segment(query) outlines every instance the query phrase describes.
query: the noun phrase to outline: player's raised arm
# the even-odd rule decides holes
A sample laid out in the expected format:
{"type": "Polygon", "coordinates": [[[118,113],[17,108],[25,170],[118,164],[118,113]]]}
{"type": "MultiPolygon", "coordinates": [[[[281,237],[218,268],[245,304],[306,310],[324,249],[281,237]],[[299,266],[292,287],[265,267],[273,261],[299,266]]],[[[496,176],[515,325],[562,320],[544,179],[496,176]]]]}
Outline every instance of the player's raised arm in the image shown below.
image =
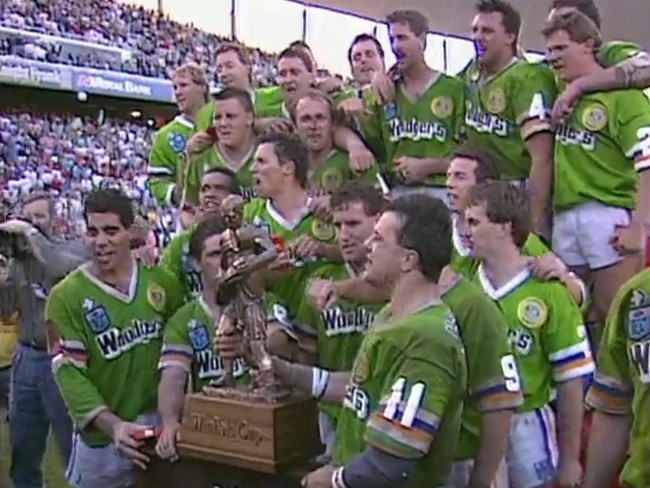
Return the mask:
{"type": "Polygon", "coordinates": [[[273,358],[273,366],[276,373],[282,380],[286,384],[309,394],[316,399],[328,402],[337,403],[341,404],[345,397],[348,384],[350,380],[350,371],[333,372],[320,368],[289,362],[279,358],[273,358]]]}
{"type": "Polygon", "coordinates": [[[628,358],[628,339],[627,320],[635,295],[630,286],[624,286],[615,298],[608,316],[598,356],[598,369],[587,396],[586,403],[595,409],[590,433],[584,487],[589,488],[603,488],[612,486],[624,464],[630,441],[629,437],[633,419],[632,408],[634,393],[634,383],[628,358]]]}
{"type": "Polygon", "coordinates": [[[55,378],[72,419],[79,430],[83,430],[94,423],[111,436],[110,420],[102,425],[96,421],[99,415],[110,410],[101,394],[87,375],[88,345],[89,339],[82,326],[84,322],[76,319],[70,309],[65,297],[61,294],[59,286],[55,286],[51,291],[47,302],[45,314],[47,327],[48,347],[53,355],[52,366],[55,378]]]}

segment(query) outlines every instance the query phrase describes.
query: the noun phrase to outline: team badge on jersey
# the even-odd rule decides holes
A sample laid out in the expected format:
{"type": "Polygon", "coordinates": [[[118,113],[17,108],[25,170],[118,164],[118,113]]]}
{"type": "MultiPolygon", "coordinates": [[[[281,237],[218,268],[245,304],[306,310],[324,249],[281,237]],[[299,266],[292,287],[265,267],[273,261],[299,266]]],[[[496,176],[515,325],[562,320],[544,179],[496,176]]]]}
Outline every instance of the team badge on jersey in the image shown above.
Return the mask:
{"type": "Polygon", "coordinates": [[[399,113],[397,105],[394,103],[390,103],[383,106],[384,114],[384,116],[388,121],[398,118],[399,113]]]}
{"type": "Polygon", "coordinates": [[[335,230],[332,225],[319,219],[315,219],[312,224],[311,231],[315,238],[321,241],[328,241],[334,238],[335,234],[335,230]]]}
{"type": "Polygon", "coordinates": [[[595,132],[599,131],[605,127],[608,121],[607,109],[602,104],[592,104],[583,111],[582,116],[582,124],[590,131],[595,132]]]}
{"type": "Polygon", "coordinates": [[[98,334],[103,333],[111,327],[111,321],[104,307],[98,304],[95,300],[87,298],[83,302],[82,306],[85,313],[84,315],[85,319],[92,331],[98,334]]]}
{"type": "Polygon", "coordinates": [[[507,103],[506,98],[504,91],[498,88],[495,88],[489,92],[488,97],[487,106],[489,111],[494,114],[498,114],[504,111],[507,103]]]}
{"type": "Polygon", "coordinates": [[[189,336],[190,342],[194,350],[199,351],[206,350],[210,345],[209,333],[206,326],[201,323],[198,320],[192,319],[189,324],[189,336]]]}
{"type": "Polygon", "coordinates": [[[343,176],[338,168],[329,168],[323,172],[320,183],[323,190],[327,193],[331,193],[338,189],[342,185],[343,181],[343,176]]]}
{"type": "Polygon", "coordinates": [[[439,118],[443,119],[449,117],[452,113],[454,108],[454,104],[451,98],[446,96],[443,96],[434,98],[431,104],[431,110],[434,115],[439,118]]]}
{"type": "Polygon", "coordinates": [[[354,362],[351,374],[351,379],[354,384],[360,385],[366,382],[370,376],[370,365],[368,356],[366,350],[360,349],[357,357],[354,362]]]}
{"type": "Polygon", "coordinates": [[[519,320],[528,328],[538,328],[544,325],[548,318],[548,309],[545,303],[541,299],[530,297],[521,301],[518,306],[518,311],[517,311],[519,320]]]}
{"type": "Polygon", "coordinates": [[[174,132],[168,135],[168,140],[169,144],[176,153],[180,153],[184,151],[186,147],[186,140],[183,135],[179,133],[174,132]]]}
{"type": "Polygon", "coordinates": [[[160,312],[164,309],[166,296],[165,292],[163,288],[156,284],[153,284],[148,287],[147,292],[147,301],[156,311],[160,312]]]}
{"type": "Polygon", "coordinates": [[[630,339],[634,341],[640,341],[650,336],[650,301],[646,293],[640,290],[634,290],[630,300],[630,307],[628,315],[628,334],[630,339]]]}

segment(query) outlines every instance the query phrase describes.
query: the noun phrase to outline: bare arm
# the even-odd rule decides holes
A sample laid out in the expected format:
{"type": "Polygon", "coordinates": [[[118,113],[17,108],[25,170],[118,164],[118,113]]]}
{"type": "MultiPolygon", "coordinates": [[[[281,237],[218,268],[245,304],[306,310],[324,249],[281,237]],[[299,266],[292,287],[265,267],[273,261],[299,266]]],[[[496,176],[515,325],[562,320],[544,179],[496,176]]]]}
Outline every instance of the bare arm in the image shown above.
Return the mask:
{"type": "Polygon", "coordinates": [[[580,93],[585,94],[597,92],[631,88],[645,89],[650,87],[650,56],[646,53],[640,53],[623,61],[608,69],[598,71],[589,75],[579,78],[575,83],[580,93]]]}
{"type": "Polygon", "coordinates": [[[584,488],[608,488],[613,486],[625,461],[629,443],[629,435],[632,423],[632,414],[612,415],[595,410],[593,417],[590,433],[585,476],[584,488]]]}
{"type": "Polygon", "coordinates": [[[500,410],[481,413],[481,427],[480,444],[478,452],[475,459],[474,467],[471,474],[469,488],[489,488],[498,469],[500,464],[506,453],[508,444],[508,438],[513,410],[500,410]]]}
{"type": "Polygon", "coordinates": [[[167,428],[180,423],[182,414],[188,373],[183,369],[179,367],[168,366],[162,370],[161,378],[158,389],[158,410],[163,422],[163,427],[167,428]]]}
{"type": "Polygon", "coordinates": [[[550,132],[539,132],[529,137],[525,142],[531,157],[532,162],[529,180],[529,188],[531,203],[531,210],[533,221],[533,229],[540,235],[548,237],[549,229],[549,223],[551,212],[551,199],[554,174],[554,135],[550,132]]]}
{"type": "Polygon", "coordinates": [[[317,399],[335,403],[342,403],[345,397],[347,388],[350,378],[350,372],[332,372],[321,369],[300,364],[291,363],[278,358],[273,358],[273,366],[275,372],[283,382],[302,391],[310,394],[317,399]]]}
{"type": "Polygon", "coordinates": [[[639,184],[637,200],[637,206],[634,213],[633,222],[637,225],[639,225],[646,235],[650,234],[650,169],[646,169],[639,174],[639,184]]]}
{"type": "Polygon", "coordinates": [[[374,304],[379,304],[390,300],[390,292],[387,288],[383,288],[370,283],[366,280],[364,276],[360,276],[344,280],[335,281],[334,285],[336,292],[339,297],[363,303],[374,304]]]}
{"type": "Polygon", "coordinates": [[[560,460],[561,465],[568,462],[578,462],[580,453],[580,444],[583,413],[584,409],[583,404],[583,390],[582,377],[558,383],[557,387],[558,399],[558,425],[560,460]]]}
{"type": "Polygon", "coordinates": [[[105,433],[112,437],[115,427],[120,424],[124,421],[107,408],[98,413],[92,421],[93,425],[105,433]]]}
{"type": "Polygon", "coordinates": [[[341,126],[337,126],[334,131],[334,142],[336,147],[344,151],[349,152],[359,147],[367,148],[358,134],[348,127],[341,126]]]}

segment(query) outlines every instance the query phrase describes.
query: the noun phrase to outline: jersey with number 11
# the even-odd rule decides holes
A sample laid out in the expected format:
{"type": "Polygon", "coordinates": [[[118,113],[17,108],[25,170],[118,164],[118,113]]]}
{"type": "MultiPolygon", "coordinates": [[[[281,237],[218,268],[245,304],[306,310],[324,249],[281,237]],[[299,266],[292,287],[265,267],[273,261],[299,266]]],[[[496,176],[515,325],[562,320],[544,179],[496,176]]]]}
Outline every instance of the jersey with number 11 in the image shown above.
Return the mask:
{"type": "Polygon", "coordinates": [[[539,132],[551,132],[550,113],[557,93],[554,75],[548,67],[540,63],[531,63],[523,59],[517,59],[499,73],[485,80],[481,79],[480,66],[475,62],[470,63],[460,75],[465,81],[468,91],[465,120],[469,142],[489,149],[498,156],[503,163],[502,173],[505,179],[512,180],[528,179],[532,161],[525,142],[539,132]]]}

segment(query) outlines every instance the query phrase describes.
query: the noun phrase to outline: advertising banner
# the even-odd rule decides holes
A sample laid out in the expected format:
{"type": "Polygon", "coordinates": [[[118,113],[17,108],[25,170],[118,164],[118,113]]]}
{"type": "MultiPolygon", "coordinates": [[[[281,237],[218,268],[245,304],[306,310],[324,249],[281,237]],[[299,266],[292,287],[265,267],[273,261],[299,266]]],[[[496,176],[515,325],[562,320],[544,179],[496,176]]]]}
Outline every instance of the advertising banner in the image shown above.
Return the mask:
{"type": "Polygon", "coordinates": [[[70,67],[23,59],[11,56],[0,56],[0,83],[65,90],[72,90],[72,71],[70,67]]]}
{"type": "Polygon", "coordinates": [[[77,91],[108,96],[114,96],[172,103],[174,100],[172,84],[170,80],[151,78],[114,72],[76,68],[74,70],[73,89],[77,91]]]}

